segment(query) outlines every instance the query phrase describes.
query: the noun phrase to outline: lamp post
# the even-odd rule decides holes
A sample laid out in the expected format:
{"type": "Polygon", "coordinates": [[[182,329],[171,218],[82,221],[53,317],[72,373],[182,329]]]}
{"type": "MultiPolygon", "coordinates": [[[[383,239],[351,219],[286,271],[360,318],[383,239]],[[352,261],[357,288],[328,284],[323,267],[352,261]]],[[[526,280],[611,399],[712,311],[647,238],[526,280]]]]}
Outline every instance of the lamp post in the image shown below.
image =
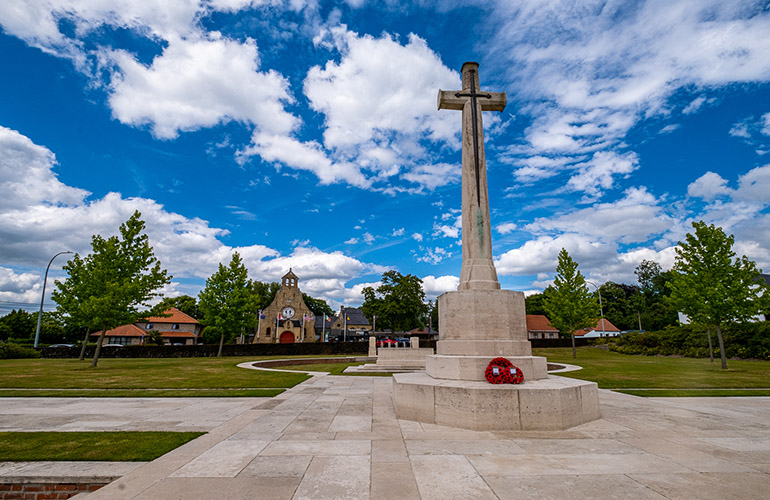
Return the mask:
{"type": "Polygon", "coordinates": [[[34,347],[37,348],[38,346],[39,336],[41,325],[46,285],[48,272],[51,265],[54,259],[58,256],[64,254],[71,254],[75,252],[69,251],[64,251],[60,252],[53,256],[49,262],[45,272],[39,312],[36,329],[34,343],[34,347]]]}
{"type": "Polygon", "coordinates": [[[605,329],[605,324],[603,314],[603,308],[601,294],[600,290],[598,286],[592,282],[588,280],[584,280],[586,281],[586,283],[590,284],[595,287],[599,297],[600,309],[601,322],[602,328],[602,336],[603,338],[606,334],[605,329]]]}

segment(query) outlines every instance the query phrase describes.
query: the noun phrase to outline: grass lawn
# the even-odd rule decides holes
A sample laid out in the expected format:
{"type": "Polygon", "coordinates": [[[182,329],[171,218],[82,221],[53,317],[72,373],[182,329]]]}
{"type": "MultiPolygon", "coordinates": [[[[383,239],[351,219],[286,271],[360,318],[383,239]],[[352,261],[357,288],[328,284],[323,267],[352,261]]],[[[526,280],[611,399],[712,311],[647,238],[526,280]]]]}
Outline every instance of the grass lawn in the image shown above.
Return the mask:
{"type": "Polygon", "coordinates": [[[269,358],[239,357],[224,357],[220,358],[100,359],[97,368],[91,368],[89,360],[81,361],[74,359],[26,359],[0,360],[0,396],[9,397],[47,396],[80,397],[84,396],[107,397],[130,397],[272,396],[309,378],[306,374],[250,370],[236,367],[238,363],[269,358]]]}
{"type": "Polygon", "coordinates": [[[597,382],[600,388],[620,389],[624,392],[647,396],[703,396],[744,395],[761,396],[770,395],[770,361],[727,360],[728,370],[722,370],[717,359],[713,364],[707,359],[653,356],[634,356],[610,352],[599,348],[582,347],[577,349],[577,359],[572,359],[572,348],[555,348],[533,349],[533,354],[547,357],[549,362],[575,364],[583,367],[582,370],[558,374],[562,376],[597,382]],[[632,392],[626,389],[668,389],[665,391],[640,390],[632,392]],[[767,391],[737,391],[733,389],[767,389],[767,391]]]}
{"type": "Polygon", "coordinates": [[[0,432],[0,461],[150,461],[204,434],[200,432],[0,432]]]}

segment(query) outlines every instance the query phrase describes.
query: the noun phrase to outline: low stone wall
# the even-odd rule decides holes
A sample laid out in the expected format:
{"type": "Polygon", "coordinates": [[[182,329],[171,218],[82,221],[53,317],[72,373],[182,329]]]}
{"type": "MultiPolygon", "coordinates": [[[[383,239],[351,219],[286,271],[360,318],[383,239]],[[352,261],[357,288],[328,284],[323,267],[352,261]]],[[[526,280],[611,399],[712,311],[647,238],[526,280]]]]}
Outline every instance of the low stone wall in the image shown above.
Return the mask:
{"type": "Polygon", "coordinates": [[[53,500],[68,499],[80,493],[89,493],[97,490],[108,483],[50,483],[20,482],[18,483],[6,483],[0,484],[0,500],[53,500]]]}
{"type": "Polygon", "coordinates": [[[431,348],[379,348],[377,355],[377,366],[412,366],[425,368],[426,360],[427,356],[433,355],[435,351],[431,348]]]}

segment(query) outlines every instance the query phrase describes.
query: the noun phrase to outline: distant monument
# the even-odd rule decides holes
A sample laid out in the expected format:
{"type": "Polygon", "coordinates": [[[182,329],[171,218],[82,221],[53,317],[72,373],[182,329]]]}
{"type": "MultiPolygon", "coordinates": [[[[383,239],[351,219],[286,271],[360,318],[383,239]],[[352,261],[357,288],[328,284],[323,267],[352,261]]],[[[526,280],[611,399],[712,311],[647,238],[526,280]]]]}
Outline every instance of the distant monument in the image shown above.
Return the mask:
{"type": "Polygon", "coordinates": [[[564,429],[599,418],[598,389],[595,383],[547,375],[546,358],[531,356],[531,345],[527,337],[524,293],[501,289],[492,257],[490,220],[482,119],[482,111],[503,111],[506,105],[506,93],[488,92],[480,90],[477,62],[468,62],[462,65],[462,91],[438,91],[438,109],[462,110],[462,267],[458,291],[445,293],[438,298],[440,339],[437,343],[437,354],[426,358],[426,373],[394,374],[394,394],[397,418],[478,430],[541,430],[564,429]],[[493,385],[486,381],[485,370],[494,357],[505,357],[523,372],[524,384],[493,385]]]}

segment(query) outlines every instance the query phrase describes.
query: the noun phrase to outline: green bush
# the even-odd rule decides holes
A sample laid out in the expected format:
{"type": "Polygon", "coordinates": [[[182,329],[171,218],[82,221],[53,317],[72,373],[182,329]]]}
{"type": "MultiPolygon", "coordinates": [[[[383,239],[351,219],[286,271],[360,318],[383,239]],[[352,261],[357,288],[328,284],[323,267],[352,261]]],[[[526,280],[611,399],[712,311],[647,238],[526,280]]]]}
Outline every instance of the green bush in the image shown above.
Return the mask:
{"type": "Polygon", "coordinates": [[[11,359],[34,358],[39,358],[41,354],[36,350],[31,348],[23,347],[13,343],[0,343],[0,359],[11,359]]]}
{"type": "MultiPolygon", "coordinates": [[[[633,332],[623,335],[616,344],[609,345],[609,350],[621,353],[653,356],[658,355],[677,355],[689,357],[702,358],[708,356],[708,342],[705,328],[691,325],[669,326],[662,330],[653,332],[633,332]]],[[[766,322],[725,325],[722,329],[726,356],[730,358],[755,359],[770,360],[770,323],[766,322]]],[[[718,354],[718,344],[716,332],[712,329],[712,341],[714,352],[718,354]]]]}

